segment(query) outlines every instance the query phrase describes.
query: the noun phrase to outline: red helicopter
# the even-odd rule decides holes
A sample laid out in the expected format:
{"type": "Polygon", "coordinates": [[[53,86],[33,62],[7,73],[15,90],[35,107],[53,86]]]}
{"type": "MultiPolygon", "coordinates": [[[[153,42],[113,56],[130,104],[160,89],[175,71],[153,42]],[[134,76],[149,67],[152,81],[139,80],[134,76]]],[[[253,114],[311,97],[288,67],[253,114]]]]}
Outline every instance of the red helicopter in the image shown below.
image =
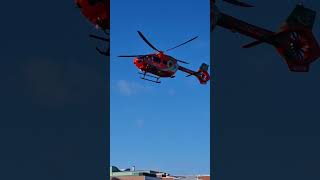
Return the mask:
{"type": "MultiPolygon", "coordinates": [[[[213,0],[211,2],[211,7],[213,8],[211,16],[212,28],[216,25],[242,34],[256,39],[257,40],[242,47],[246,48],[250,48],[262,43],[267,43],[273,45],[285,60],[288,66],[290,71],[297,72],[308,72],[310,64],[320,57],[320,48],[312,32],[313,25],[316,17],[316,12],[310,9],[306,8],[301,4],[296,6],[278,32],[273,32],[250,24],[245,22],[223,13],[219,12],[218,8],[214,4],[213,0]]],[[[251,5],[245,4],[242,6],[251,7],[251,5]]]]}
{"type": "Polygon", "coordinates": [[[188,73],[187,77],[194,75],[198,79],[201,84],[206,84],[210,80],[210,76],[208,72],[208,64],[203,63],[197,71],[193,71],[179,65],[178,62],[188,64],[187,62],[180,60],[176,59],[171,56],[164,54],[164,52],[170,51],[196,39],[199,37],[195,37],[189,40],[174,47],[170,48],[165,51],[160,51],[150,43],[140,31],[138,31],[139,36],[154,50],[158,52],[154,54],[140,55],[123,55],[117,57],[134,57],[134,63],[137,68],[142,72],[138,73],[143,75],[141,79],[157,83],[160,83],[159,79],[162,77],[165,78],[174,78],[177,71],[178,70],[188,73]],[[153,78],[156,80],[145,78],[147,77],[153,78]]]}
{"type": "MultiPolygon", "coordinates": [[[[110,40],[109,37],[109,33],[106,31],[110,31],[110,0],[76,0],[75,2],[78,8],[80,8],[83,15],[92,23],[99,29],[103,29],[101,30],[106,34],[107,38],[102,37],[94,35],[90,35],[90,37],[107,42],[111,41],[110,40]]],[[[95,49],[102,55],[109,56],[110,54],[110,49],[106,50],[108,51],[103,51],[98,48],[95,49]]]]}

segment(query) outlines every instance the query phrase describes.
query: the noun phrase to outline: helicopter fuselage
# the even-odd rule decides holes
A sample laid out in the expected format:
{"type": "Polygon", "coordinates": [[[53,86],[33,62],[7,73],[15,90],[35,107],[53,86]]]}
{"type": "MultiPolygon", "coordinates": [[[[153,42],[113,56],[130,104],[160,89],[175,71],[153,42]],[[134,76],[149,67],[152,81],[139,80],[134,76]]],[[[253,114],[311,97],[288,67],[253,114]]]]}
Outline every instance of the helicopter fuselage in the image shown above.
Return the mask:
{"type": "Polygon", "coordinates": [[[140,57],[135,57],[134,62],[135,66],[143,72],[145,72],[153,74],[160,77],[173,77],[176,72],[177,71],[179,66],[176,60],[172,57],[164,54],[160,52],[160,53],[155,54],[151,54],[140,57]]]}
{"type": "Polygon", "coordinates": [[[137,68],[142,72],[138,73],[143,75],[141,79],[157,83],[160,83],[159,79],[162,77],[168,77],[172,78],[175,77],[175,73],[179,70],[189,74],[187,77],[192,76],[196,76],[201,84],[205,84],[211,79],[207,71],[208,69],[208,64],[203,63],[197,71],[193,71],[178,65],[178,61],[180,63],[188,64],[187,62],[177,59],[176,59],[171,56],[163,54],[165,52],[175,49],[192,41],[199,37],[197,36],[178,45],[168,49],[164,51],[159,50],[151,44],[141,32],[137,31],[139,35],[144,41],[147,44],[154,50],[158,52],[157,53],[141,55],[122,55],[117,57],[134,57],[133,62],[137,68]]]}

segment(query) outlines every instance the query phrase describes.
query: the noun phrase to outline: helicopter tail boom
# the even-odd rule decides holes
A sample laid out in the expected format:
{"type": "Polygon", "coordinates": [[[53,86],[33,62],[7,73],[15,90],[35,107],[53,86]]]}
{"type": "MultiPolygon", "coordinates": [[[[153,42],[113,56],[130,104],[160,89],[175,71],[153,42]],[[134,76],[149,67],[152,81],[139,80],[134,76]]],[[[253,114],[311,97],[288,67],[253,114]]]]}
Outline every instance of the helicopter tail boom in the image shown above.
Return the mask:
{"type": "Polygon", "coordinates": [[[258,37],[256,41],[243,46],[245,48],[249,48],[262,43],[268,43],[274,46],[277,50],[280,55],[284,57],[285,60],[288,65],[290,71],[297,72],[308,72],[310,63],[311,63],[320,57],[320,48],[316,39],[312,32],[313,25],[315,20],[316,12],[301,5],[297,5],[280,28],[280,30],[276,33],[269,35],[268,34],[264,37],[258,37]]]}
{"type": "Polygon", "coordinates": [[[210,76],[208,72],[208,67],[210,66],[204,63],[202,63],[202,64],[197,71],[193,71],[184,67],[180,66],[177,68],[181,71],[188,73],[189,75],[185,76],[187,77],[194,76],[199,80],[200,84],[205,84],[210,80],[210,76]]]}

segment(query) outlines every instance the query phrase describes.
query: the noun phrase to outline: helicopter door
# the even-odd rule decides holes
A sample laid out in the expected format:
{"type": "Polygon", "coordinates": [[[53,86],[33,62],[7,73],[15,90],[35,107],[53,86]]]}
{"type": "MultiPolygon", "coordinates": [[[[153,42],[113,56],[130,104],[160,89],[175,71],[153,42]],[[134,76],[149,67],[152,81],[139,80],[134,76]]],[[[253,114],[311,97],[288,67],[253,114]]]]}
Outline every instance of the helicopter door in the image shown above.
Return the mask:
{"type": "Polygon", "coordinates": [[[167,63],[168,68],[170,68],[174,65],[173,60],[170,59],[167,63]]]}
{"type": "Polygon", "coordinates": [[[166,64],[168,70],[172,71],[176,71],[178,67],[176,63],[174,62],[176,62],[174,58],[170,57],[169,58],[169,59],[166,64]]]}
{"type": "Polygon", "coordinates": [[[174,64],[174,58],[170,57],[169,56],[169,60],[167,62],[167,67],[169,68],[173,68],[174,64]]]}

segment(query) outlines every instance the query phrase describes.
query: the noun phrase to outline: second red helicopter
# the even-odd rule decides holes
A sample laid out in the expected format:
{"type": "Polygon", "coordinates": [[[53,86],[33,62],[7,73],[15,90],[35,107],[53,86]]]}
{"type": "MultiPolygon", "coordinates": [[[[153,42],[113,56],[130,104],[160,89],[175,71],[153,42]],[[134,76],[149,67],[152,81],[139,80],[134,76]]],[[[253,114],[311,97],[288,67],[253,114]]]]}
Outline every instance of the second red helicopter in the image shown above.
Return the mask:
{"type": "MultiPolygon", "coordinates": [[[[247,44],[242,47],[246,48],[250,48],[263,43],[267,43],[275,47],[278,52],[284,59],[288,66],[290,71],[295,72],[308,72],[310,64],[312,63],[320,57],[320,47],[312,31],[316,16],[316,11],[305,7],[301,4],[296,5],[296,6],[277,32],[274,32],[248,23],[238,19],[219,11],[215,5],[215,1],[211,0],[211,30],[213,30],[216,25],[230,30],[233,32],[237,32],[255,39],[252,43],[247,44]]],[[[252,7],[251,5],[235,0],[223,0],[233,4],[245,7],[252,7]]]]}

